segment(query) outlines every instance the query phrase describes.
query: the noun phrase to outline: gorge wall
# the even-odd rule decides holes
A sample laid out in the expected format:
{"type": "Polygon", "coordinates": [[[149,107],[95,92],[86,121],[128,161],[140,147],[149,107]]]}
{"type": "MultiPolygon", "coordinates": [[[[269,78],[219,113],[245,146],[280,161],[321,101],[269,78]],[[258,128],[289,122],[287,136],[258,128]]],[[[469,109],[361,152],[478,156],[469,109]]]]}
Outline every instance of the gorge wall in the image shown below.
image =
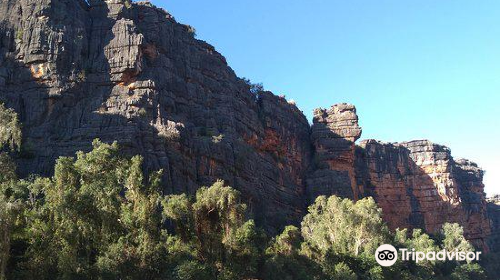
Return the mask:
{"type": "Polygon", "coordinates": [[[496,195],[496,196],[488,199],[488,214],[490,218],[491,228],[492,233],[489,239],[488,245],[490,249],[495,252],[500,252],[500,195],[496,195]]]}
{"type": "Polygon", "coordinates": [[[448,148],[425,141],[386,144],[371,139],[355,145],[361,134],[355,107],[348,104],[337,104],[328,109],[316,109],[312,127],[300,110],[284,98],[265,91],[254,92],[245,81],[237,77],[222,55],[207,43],[194,38],[193,28],[177,23],[169,13],[146,2],[132,3],[124,0],[7,0],[0,2],[0,100],[17,112],[23,125],[24,149],[17,156],[20,175],[26,176],[32,173],[51,175],[55,159],[60,156],[70,156],[79,150],[90,150],[92,139],[97,138],[107,142],[118,141],[127,153],[144,155],[146,171],[164,169],[164,193],[193,193],[199,187],[221,179],[242,192],[252,215],[260,225],[273,232],[288,224],[297,224],[306,211],[306,206],[318,196],[335,194],[354,199],[372,195],[384,210],[384,216],[390,227],[420,227],[435,233],[444,222],[459,222],[464,226],[467,238],[483,248],[491,230],[482,183],[483,171],[468,160],[454,160],[448,148]]]}
{"type": "Polygon", "coordinates": [[[491,235],[491,230],[483,184],[483,171],[474,163],[464,159],[454,160],[448,147],[421,140],[399,143],[385,143],[375,140],[365,140],[357,145],[353,144],[361,134],[355,107],[348,104],[333,105],[329,110],[319,109],[315,111],[312,128],[312,139],[314,147],[314,168],[307,181],[307,188],[311,199],[320,195],[337,195],[356,199],[367,196],[372,196],[383,210],[384,217],[390,228],[422,228],[431,233],[437,233],[445,222],[457,222],[463,226],[467,238],[480,247],[487,248],[486,237],[491,235]]]}

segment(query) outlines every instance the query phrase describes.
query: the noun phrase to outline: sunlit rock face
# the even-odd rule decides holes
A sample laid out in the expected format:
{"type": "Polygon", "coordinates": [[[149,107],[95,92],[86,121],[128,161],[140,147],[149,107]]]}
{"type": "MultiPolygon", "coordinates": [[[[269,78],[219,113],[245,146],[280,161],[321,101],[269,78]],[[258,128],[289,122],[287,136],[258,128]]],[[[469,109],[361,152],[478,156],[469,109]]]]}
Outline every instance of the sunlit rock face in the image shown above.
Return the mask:
{"type": "Polygon", "coordinates": [[[358,146],[354,144],[361,134],[355,107],[349,104],[337,104],[327,110],[318,108],[315,112],[311,132],[311,137],[314,148],[313,167],[307,178],[307,190],[311,200],[320,195],[337,195],[357,199],[367,196],[373,196],[383,211],[385,219],[391,229],[402,228],[422,228],[431,233],[438,233],[445,222],[457,222],[464,226],[466,237],[479,247],[486,248],[485,238],[490,235],[490,225],[487,215],[483,181],[483,172],[476,164],[466,160],[454,160],[448,148],[425,140],[421,140],[399,143],[385,143],[374,140],[363,140],[358,146]]]}
{"type": "Polygon", "coordinates": [[[481,170],[472,162],[453,160],[447,148],[424,141],[416,141],[398,144],[386,144],[371,140],[355,144],[361,134],[355,107],[349,104],[339,104],[315,111],[312,126],[294,103],[265,91],[254,93],[245,81],[237,77],[222,55],[206,42],[195,39],[191,27],[177,23],[169,13],[146,2],[133,3],[123,0],[20,0],[16,1],[0,1],[0,100],[16,110],[23,124],[24,150],[17,159],[22,177],[34,173],[50,176],[56,157],[71,156],[78,150],[88,151],[94,138],[109,142],[117,140],[127,154],[141,154],[145,159],[145,171],[164,169],[163,186],[165,193],[194,193],[199,187],[221,179],[242,192],[251,214],[261,226],[274,234],[288,224],[298,224],[305,213],[307,205],[320,195],[335,195],[356,199],[371,195],[377,200],[390,227],[422,227],[433,233],[446,221],[459,222],[466,228],[467,237],[480,244],[489,233],[481,170]]]}
{"type": "Polygon", "coordinates": [[[423,228],[432,233],[437,233],[445,222],[456,222],[464,226],[466,236],[478,246],[485,247],[485,237],[490,234],[490,228],[486,210],[484,187],[482,183],[483,171],[469,161],[453,159],[448,148],[425,140],[397,143],[383,143],[373,140],[360,142],[357,152],[357,181],[359,188],[363,188],[366,195],[373,195],[384,212],[385,218],[391,228],[404,227],[412,228],[417,227],[423,228]]]}

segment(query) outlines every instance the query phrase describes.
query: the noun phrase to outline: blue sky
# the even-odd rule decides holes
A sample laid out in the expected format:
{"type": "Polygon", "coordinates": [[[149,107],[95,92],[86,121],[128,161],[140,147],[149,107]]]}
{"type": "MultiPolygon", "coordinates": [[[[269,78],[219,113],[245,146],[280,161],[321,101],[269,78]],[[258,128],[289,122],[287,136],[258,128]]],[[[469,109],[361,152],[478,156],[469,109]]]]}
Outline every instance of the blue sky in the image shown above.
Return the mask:
{"type": "Polygon", "coordinates": [[[196,27],[198,38],[208,42],[226,57],[230,65],[240,77],[250,78],[254,82],[262,82],[267,89],[295,100],[310,120],[313,108],[326,107],[343,101],[356,104],[363,129],[363,139],[373,138],[388,142],[418,139],[427,139],[450,147],[455,158],[465,157],[476,162],[486,170],[485,182],[487,194],[500,193],[500,122],[498,105],[500,101],[500,1],[424,0],[391,1],[327,0],[219,0],[215,1],[197,0],[152,0],[153,3],[171,12],[178,21],[196,27]]]}

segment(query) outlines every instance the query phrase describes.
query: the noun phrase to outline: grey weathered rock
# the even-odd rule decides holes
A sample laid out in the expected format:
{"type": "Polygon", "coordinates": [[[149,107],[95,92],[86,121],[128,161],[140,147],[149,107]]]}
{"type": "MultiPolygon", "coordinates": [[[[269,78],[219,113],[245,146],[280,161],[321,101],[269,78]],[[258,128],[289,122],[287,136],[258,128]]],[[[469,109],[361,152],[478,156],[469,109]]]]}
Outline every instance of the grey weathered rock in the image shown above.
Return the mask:
{"type": "Polygon", "coordinates": [[[309,202],[317,196],[336,194],[355,199],[372,194],[384,210],[385,218],[391,226],[423,227],[434,232],[444,221],[458,221],[466,227],[468,237],[481,243],[488,234],[489,226],[484,223],[486,214],[481,171],[473,162],[453,160],[448,149],[425,141],[391,144],[367,140],[358,147],[354,144],[361,134],[355,107],[348,104],[338,104],[327,110],[316,110],[312,127],[294,104],[269,92],[252,93],[245,81],[237,77],[224,58],[210,45],[194,38],[191,27],[177,23],[170,14],[145,2],[131,3],[126,0],[63,0],[9,0],[0,2],[0,99],[18,112],[24,128],[24,151],[17,160],[23,177],[31,173],[50,175],[56,157],[73,155],[77,150],[88,150],[94,137],[108,142],[117,140],[128,153],[144,155],[146,171],[164,169],[164,193],[194,192],[199,186],[209,184],[219,178],[241,191],[258,223],[272,232],[287,224],[299,222],[309,202]]]}
{"type": "Polygon", "coordinates": [[[329,109],[315,109],[313,123],[311,130],[311,139],[315,149],[314,158],[314,169],[308,177],[307,182],[309,195],[311,200],[319,195],[338,195],[346,197],[359,198],[360,194],[355,183],[354,156],[355,148],[355,142],[361,135],[361,129],[358,124],[358,118],[354,105],[342,103],[333,106],[329,109]]]}
{"type": "Polygon", "coordinates": [[[179,24],[166,12],[146,3],[135,3],[130,6],[126,0],[103,1],[51,0],[37,1],[20,0],[0,2],[1,40],[1,76],[5,85],[0,90],[0,98],[17,111],[24,125],[25,140],[32,156],[19,159],[21,173],[26,176],[30,173],[51,174],[55,158],[62,155],[72,155],[78,150],[88,150],[92,139],[99,138],[105,141],[117,140],[129,152],[145,156],[146,170],[164,169],[164,188],[166,193],[194,192],[200,185],[209,184],[220,177],[243,193],[258,221],[273,230],[274,226],[298,222],[305,206],[303,196],[305,189],[302,179],[310,163],[311,154],[308,121],[298,109],[281,98],[266,92],[252,94],[247,84],[228,67],[224,58],[211,46],[194,38],[187,26],[179,24]]]}

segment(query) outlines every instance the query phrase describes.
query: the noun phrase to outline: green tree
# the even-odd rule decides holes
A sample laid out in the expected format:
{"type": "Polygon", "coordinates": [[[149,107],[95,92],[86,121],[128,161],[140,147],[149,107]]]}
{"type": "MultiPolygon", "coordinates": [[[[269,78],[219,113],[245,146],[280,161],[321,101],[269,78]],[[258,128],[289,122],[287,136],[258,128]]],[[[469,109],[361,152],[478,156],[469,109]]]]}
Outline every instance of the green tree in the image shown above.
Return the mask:
{"type": "Polygon", "coordinates": [[[348,199],[342,199],[336,196],[332,196],[328,198],[322,196],[317,198],[314,204],[309,207],[309,212],[304,218],[302,224],[302,234],[306,242],[324,254],[331,249],[334,253],[352,256],[368,255],[372,255],[380,244],[384,244],[388,239],[388,229],[382,218],[382,213],[380,208],[378,208],[373,198],[364,198],[355,203],[348,199]]]}
{"type": "Polygon", "coordinates": [[[16,180],[17,180],[16,170],[16,166],[14,162],[11,158],[7,153],[0,153],[0,184],[8,184],[16,180]]]}
{"type": "MultiPolygon", "coordinates": [[[[408,229],[396,229],[394,235],[394,244],[398,247],[405,248],[410,250],[415,249],[415,251],[425,252],[425,253],[433,251],[436,252],[440,250],[435,241],[428,234],[424,233],[422,229],[417,228],[412,230],[411,235],[408,237],[408,229]]],[[[392,272],[403,279],[407,279],[406,276],[411,277],[411,279],[429,279],[435,276],[435,271],[436,261],[424,260],[418,263],[411,261],[407,261],[404,263],[396,263],[393,268],[392,272]]]]}
{"type": "Polygon", "coordinates": [[[358,279],[357,275],[349,268],[349,266],[342,262],[340,262],[331,267],[327,270],[327,274],[331,280],[354,280],[358,279]]]}
{"type": "Polygon", "coordinates": [[[43,201],[30,210],[28,229],[30,237],[27,266],[31,273],[32,278],[43,279],[53,279],[55,274],[60,279],[84,279],[100,277],[115,279],[137,279],[138,276],[153,279],[161,274],[161,259],[165,254],[163,235],[161,229],[162,219],[160,210],[159,173],[154,173],[148,183],[144,182],[141,169],[142,158],[137,156],[131,159],[121,156],[117,143],[105,144],[97,140],[93,144],[93,150],[88,153],[79,152],[76,159],[64,157],[57,160],[54,177],[47,179],[38,179],[35,183],[43,201]]]}
{"type": "MultiPolygon", "coordinates": [[[[437,237],[440,243],[441,249],[445,249],[445,250],[450,252],[454,251],[463,252],[474,252],[475,250],[473,246],[465,239],[464,234],[463,228],[459,224],[455,223],[445,223],[442,227],[437,237]]],[[[455,274],[456,275],[460,274],[464,270],[460,270],[460,266],[464,266],[464,262],[460,262],[456,260],[449,260],[451,261],[441,262],[437,263],[435,269],[438,274],[445,275],[455,274]]],[[[474,266],[470,266],[469,268],[474,268],[474,266]]],[[[464,269],[469,267],[467,265],[464,269]]]]}
{"type": "Polygon", "coordinates": [[[4,195],[0,194],[0,280],[6,279],[8,262],[9,262],[11,246],[12,238],[12,233],[21,212],[23,205],[20,201],[13,201],[8,199],[4,195]]]}
{"type": "Polygon", "coordinates": [[[166,250],[165,246],[166,236],[166,231],[162,229],[163,220],[159,209],[161,201],[160,182],[161,172],[153,173],[148,184],[144,184],[142,169],[142,158],[137,156],[132,158],[126,175],[124,199],[120,206],[120,227],[124,233],[117,240],[113,241],[99,257],[97,261],[99,270],[106,272],[111,279],[137,279],[141,278],[154,279],[164,272],[162,267],[166,261],[166,250]]]}
{"type": "Polygon", "coordinates": [[[189,280],[210,279],[214,279],[210,269],[207,265],[203,264],[198,261],[194,260],[190,260],[183,262],[176,267],[173,274],[175,279],[184,280],[189,280]]]}
{"type": "Polygon", "coordinates": [[[5,108],[5,106],[0,102],[0,148],[6,145],[12,150],[19,150],[21,146],[22,136],[21,127],[17,115],[14,110],[5,108]]]}
{"type": "Polygon", "coordinates": [[[382,210],[378,208],[373,198],[365,198],[355,202],[348,199],[342,199],[336,196],[327,197],[322,196],[317,198],[314,204],[309,207],[309,213],[303,218],[301,231],[304,242],[302,246],[301,253],[317,263],[322,269],[324,276],[320,279],[337,279],[341,277],[349,278],[352,271],[362,279],[381,279],[382,271],[376,269],[377,265],[374,258],[374,252],[379,245],[386,243],[389,239],[389,231],[382,219],[382,210]]]}
{"type": "Polygon", "coordinates": [[[455,280],[484,280],[488,279],[483,269],[479,264],[475,263],[471,263],[467,264],[464,264],[457,267],[455,269],[451,275],[450,274],[450,279],[455,280]]]}
{"type": "Polygon", "coordinates": [[[287,226],[282,233],[274,238],[270,243],[265,253],[266,255],[264,270],[262,274],[263,279],[277,279],[290,280],[299,279],[303,280],[310,279],[320,279],[323,275],[320,266],[309,258],[301,253],[301,247],[303,243],[303,239],[301,235],[300,229],[294,226],[287,226]]]}
{"type": "Polygon", "coordinates": [[[474,252],[474,247],[465,239],[464,234],[463,227],[456,223],[445,223],[442,227],[441,232],[442,244],[442,248],[448,251],[453,251],[457,250],[460,252],[474,252]]]}
{"type": "Polygon", "coordinates": [[[11,109],[6,108],[0,102],[0,280],[6,279],[7,267],[10,257],[12,237],[13,231],[19,218],[19,216],[22,212],[23,205],[22,201],[15,197],[16,183],[17,178],[16,173],[16,166],[7,151],[12,151],[19,150],[22,137],[20,125],[18,121],[17,114],[11,109]]]}
{"type": "MultiPolygon", "coordinates": [[[[411,235],[409,238],[407,232],[409,231],[406,229],[400,230],[396,229],[394,236],[395,243],[400,247],[408,248],[409,250],[414,249],[418,251],[426,253],[431,252],[436,252],[440,250],[434,239],[433,239],[421,229],[417,228],[413,230],[411,235]]],[[[432,269],[436,262],[436,261],[423,260],[418,265],[432,269]]]]}
{"type": "MultiPolygon", "coordinates": [[[[263,235],[256,227],[252,220],[246,220],[246,205],[241,202],[240,193],[232,188],[224,186],[224,181],[218,181],[209,188],[205,187],[198,189],[194,203],[185,195],[172,195],[167,197],[163,203],[164,209],[164,215],[174,222],[179,239],[174,242],[180,242],[183,246],[171,246],[180,248],[178,252],[188,256],[186,261],[190,264],[181,263],[176,271],[185,271],[189,268],[197,267],[193,261],[206,264],[210,267],[211,274],[214,279],[233,279],[237,277],[251,277],[257,274],[258,262],[263,250],[259,245],[263,243],[263,235]]],[[[194,271],[206,271],[203,269],[194,271]]]]}

